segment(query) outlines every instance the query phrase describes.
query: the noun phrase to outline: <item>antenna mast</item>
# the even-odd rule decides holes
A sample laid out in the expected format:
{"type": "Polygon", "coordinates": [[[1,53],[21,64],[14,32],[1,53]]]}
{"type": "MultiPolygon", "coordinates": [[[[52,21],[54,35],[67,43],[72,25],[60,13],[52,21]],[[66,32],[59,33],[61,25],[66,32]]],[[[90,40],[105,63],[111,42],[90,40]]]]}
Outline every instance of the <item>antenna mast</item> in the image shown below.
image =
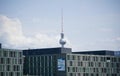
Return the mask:
{"type": "Polygon", "coordinates": [[[61,38],[59,42],[60,43],[62,48],[64,48],[64,46],[66,43],[66,41],[64,39],[63,26],[63,9],[61,9],[61,38]]]}
{"type": "Polygon", "coordinates": [[[61,9],[61,31],[63,34],[63,9],[61,9]]]}

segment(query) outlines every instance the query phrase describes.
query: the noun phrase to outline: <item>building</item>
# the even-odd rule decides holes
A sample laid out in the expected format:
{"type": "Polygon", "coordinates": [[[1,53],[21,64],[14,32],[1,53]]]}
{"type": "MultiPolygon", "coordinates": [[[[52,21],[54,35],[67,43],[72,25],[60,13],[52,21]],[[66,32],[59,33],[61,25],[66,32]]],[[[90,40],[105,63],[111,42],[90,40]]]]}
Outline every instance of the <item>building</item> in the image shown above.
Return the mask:
{"type": "Polygon", "coordinates": [[[115,51],[114,54],[116,56],[120,56],[120,51],[115,51]]]}
{"type": "Polygon", "coordinates": [[[52,48],[36,49],[32,49],[24,50],[23,53],[25,57],[24,62],[24,75],[39,76],[120,76],[120,54],[116,56],[116,53],[113,51],[105,50],[82,52],[73,52],[72,53],[71,48],[67,48],[59,47],[57,48],[52,48]]]}
{"type": "Polygon", "coordinates": [[[58,76],[58,74],[66,76],[64,75],[66,75],[64,71],[62,73],[60,70],[60,72],[56,69],[58,69],[57,64],[57,60],[61,59],[59,60],[61,60],[62,57],[64,62],[63,66],[64,66],[63,70],[65,70],[65,57],[66,59],[65,54],[67,53],[71,53],[71,49],[69,48],[45,48],[43,49],[34,49],[24,50],[23,53],[25,57],[24,60],[24,75],[28,75],[41,76],[58,76]]]}
{"type": "Polygon", "coordinates": [[[22,51],[20,50],[6,49],[1,48],[1,43],[0,46],[0,76],[23,76],[23,60],[22,51]]]}

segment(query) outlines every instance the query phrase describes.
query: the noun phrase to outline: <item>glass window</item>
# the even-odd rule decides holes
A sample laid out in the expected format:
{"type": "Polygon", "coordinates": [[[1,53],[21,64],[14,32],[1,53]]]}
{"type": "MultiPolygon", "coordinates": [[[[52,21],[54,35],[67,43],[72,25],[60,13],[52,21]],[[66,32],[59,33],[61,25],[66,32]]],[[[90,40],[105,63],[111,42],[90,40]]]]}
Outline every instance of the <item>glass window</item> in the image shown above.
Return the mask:
{"type": "Polygon", "coordinates": [[[4,58],[0,58],[0,63],[3,64],[5,63],[5,59],[4,58]]]}
{"type": "Polygon", "coordinates": [[[73,66],[73,63],[74,62],[70,61],[70,66],[73,66]]]}
{"type": "Polygon", "coordinates": [[[13,54],[12,56],[13,52],[11,50],[9,53],[10,58],[11,57],[13,57],[13,54]]]}
{"type": "Polygon", "coordinates": [[[83,62],[80,62],[81,66],[83,66],[83,62]]]}
{"type": "Polygon", "coordinates": [[[117,62],[117,58],[114,58],[114,62],[117,62]]]}
{"type": "Polygon", "coordinates": [[[73,60],[75,60],[75,56],[73,54],[72,59],[73,60]]]}
{"type": "Polygon", "coordinates": [[[9,72],[6,72],[6,76],[9,76],[9,72]]]}
{"type": "Polygon", "coordinates": [[[11,59],[9,58],[6,59],[6,64],[11,64],[11,59]]]}
{"type": "Polygon", "coordinates": [[[67,55],[67,59],[70,60],[70,55],[67,55]]]}
{"type": "Polygon", "coordinates": [[[82,63],[78,62],[78,66],[80,66],[80,64],[82,63]]]}
{"type": "Polygon", "coordinates": [[[71,72],[69,76],[73,76],[73,72],[72,74],[71,72]]]}
{"type": "Polygon", "coordinates": [[[22,64],[22,59],[19,59],[18,62],[18,64],[22,64]]]}
{"type": "Polygon", "coordinates": [[[78,60],[80,60],[80,56],[78,56],[78,60]]]}
{"type": "Polygon", "coordinates": [[[100,61],[104,61],[103,57],[100,57],[100,61]]]}
{"type": "Polygon", "coordinates": [[[93,72],[91,75],[92,76],[94,76],[93,72]]]}
{"type": "Polygon", "coordinates": [[[2,65],[2,71],[5,71],[5,65],[2,65]]]}
{"type": "Polygon", "coordinates": [[[0,57],[2,57],[2,51],[0,49],[0,57]]]}
{"type": "Polygon", "coordinates": [[[9,65],[7,65],[6,68],[7,71],[10,71],[11,66],[9,65]]]}
{"type": "Polygon", "coordinates": [[[90,61],[91,57],[89,56],[87,57],[88,61],[90,61]]]}
{"type": "Polygon", "coordinates": [[[18,63],[18,59],[15,59],[15,64],[17,64],[18,63]]]}
{"type": "Polygon", "coordinates": [[[93,57],[93,61],[96,61],[95,57],[93,57]]]}
{"type": "Polygon", "coordinates": [[[70,67],[68,67],[68,72],[70,72],[70,67]]]}
{"type": "Polygon", "coordinates": [[[119,61],[120,63],[120,58],[118,59],[119,61]]]}
{"type": "Polygon", "coordinates": [[[93,61],[92,63],[91,61],[91,67],[95,66],[94,65],[93,61]]]}
{"type": "Polygon", "coordinates": [[[85,66],[83,69],[83,72],[86,72],[85,66]]]}
{"type": "Polygon", "coordinates": [[[8,56],[8,52],[7,51],[3,51],[3,56],[6,57],[8,56]]]}
{"type": "Polygon", "coordinates": [[[13,52],[13,57],[16,57],[16,52],[13,52]]]}
{"type": "Polygon", "coordinates": [[[72,72],[76,72],[75,67],[72,67],[72,72]]]}
{"type": "Polygon", "coordinates": [[[16,71],[16,65],[13,65],[13,71],[16,71]]]}
{"type": "Polygon", "coordinates": [[[21,73],[17,72],[17,76],[20,76],[20,74],[21,73]]]}
{"type": "Polygon", "coordinates": [[[101,62],[100,63],[99,61],[98,66],[101,67],[101,62]]]}
{"type": "Polygon", "coordinates": [[[95,61],[98,61],[98,57],[95,57],[95,61]]]}
{"type": "Polygon", "coordinates": [[[79,74],[78,72],[78,76],[81,76],[80,72],[79,74]]]}
{"type": "Polygon", "coordinates": [[[22,52],[19,52],[19,55],[17,56],[22,57],[22,52]]]}
{"type": "Polygon", "coordinates": [[[84,57],[83,55],[82,60],[85,61],[85,56],[84,57]]]}
{"type": "Polygon", "coordinates": [[[13,72],[10,72],[9,75],[12,76],[13,76],[13,72]]]}
{"type": "Polygon", "coordinates": [[[17,65],[17,71],[20,71],[20,67],[21,66],[17,65]]]}
{"type": "Polygon", "coordinates": [[[2,65],[0,65],[0,71],[2,71],[2,65]]]}
{"type": "Polygon", "coordinates": [[[0,76],[4,76],[4,72],[0,72],[0,76]]]}

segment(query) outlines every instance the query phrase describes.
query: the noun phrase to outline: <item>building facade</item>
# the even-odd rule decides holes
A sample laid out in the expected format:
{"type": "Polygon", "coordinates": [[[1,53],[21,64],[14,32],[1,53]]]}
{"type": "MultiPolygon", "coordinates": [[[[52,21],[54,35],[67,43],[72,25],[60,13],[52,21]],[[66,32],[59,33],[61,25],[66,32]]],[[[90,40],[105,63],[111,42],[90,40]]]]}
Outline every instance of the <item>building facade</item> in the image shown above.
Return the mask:
{"type": "Polygon", "coordinates": [[[120,57],[112,56],[108,55],[104,56],[106,55],[92,55],[80,54],[82,55],[78,54],[67,54],[66,64],[67,64],[66,68],[67,72],[67,75],[65,76],[120,76],[120,57]]]}
{"type": "Polygon", "coordinates": [[[8,49],[4,49],[0,48],[0,76],[23,76],[23,58],[22,51],[18,50],[8,49]]]}
{"type": "Polygon", "coordinates": [[[116,56],[113,51],[109,51],[105,50],[101,51],[95,51],[87,52],[83,54],[83,52],[72,52],[70,48],[47,48],[45,49],[34,49],[24,50],[23,53],[25,57],[24,62],[24,75],[39,76],[120,76],[120,56],[116,56]],[[98,52],[100,52],[100,56],[99,54],[98,52]]]}

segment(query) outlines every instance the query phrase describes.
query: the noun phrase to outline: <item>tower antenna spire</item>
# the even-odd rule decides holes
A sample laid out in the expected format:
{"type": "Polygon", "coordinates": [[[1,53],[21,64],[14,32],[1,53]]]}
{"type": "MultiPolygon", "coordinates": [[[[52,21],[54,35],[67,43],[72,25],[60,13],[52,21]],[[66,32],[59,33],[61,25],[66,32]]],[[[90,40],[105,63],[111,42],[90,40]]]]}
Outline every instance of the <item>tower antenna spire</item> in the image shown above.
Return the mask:
{"type": "Polygon", "coordinates": [[[63,32],[63,9],[61,9],[61,32],[63,32]]]}
{"type": "Polygon", "coordinates": [[[60,43],[62,48],[64,48],[64,46],[66,43],[66,41],[64,39],[63,26],[63,9],[61,9],[61,38],[59,42],[60,43]]]}

